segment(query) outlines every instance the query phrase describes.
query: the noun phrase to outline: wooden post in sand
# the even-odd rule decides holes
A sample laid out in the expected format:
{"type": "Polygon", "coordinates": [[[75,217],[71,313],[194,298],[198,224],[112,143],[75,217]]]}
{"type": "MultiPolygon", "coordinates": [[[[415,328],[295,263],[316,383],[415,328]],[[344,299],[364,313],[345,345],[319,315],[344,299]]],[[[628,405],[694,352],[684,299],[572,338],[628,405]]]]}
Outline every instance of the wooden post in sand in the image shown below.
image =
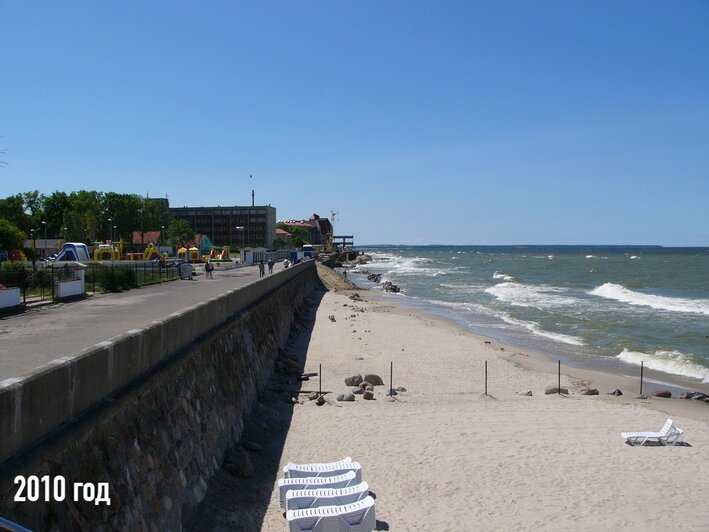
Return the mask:
{"type": "Polygon", "coordinates": [[[393,361],[390,361],[390,383],[389,396],[392,397],[393,397],[394,393],[393,392],[393,361]]]}
{"type": "Polygon", "coordinates": [[[488,394],[488,383],[487,385],[488,377],[488,366],[487,361],[486,359],[484,368],[485,368],[484,372],[485,376],[485,396],[489,395],[488,394]]]}
{"type": "Polygon", "coordinates": [[[640,380],[640,395],[644,394],[643,393],[643,375],[644,365],[643,361],[641,361],[640,380]]]}
{"type": "Polygon", "coordinates": [[[319,364],[319,396],[322,396],[322,375],[321,364],[319,364]]]}
{"type": "Polygon", "coordinates": [[[558,360],[558,394],[561,395],[560,376],[560,360],[558,360]]]}

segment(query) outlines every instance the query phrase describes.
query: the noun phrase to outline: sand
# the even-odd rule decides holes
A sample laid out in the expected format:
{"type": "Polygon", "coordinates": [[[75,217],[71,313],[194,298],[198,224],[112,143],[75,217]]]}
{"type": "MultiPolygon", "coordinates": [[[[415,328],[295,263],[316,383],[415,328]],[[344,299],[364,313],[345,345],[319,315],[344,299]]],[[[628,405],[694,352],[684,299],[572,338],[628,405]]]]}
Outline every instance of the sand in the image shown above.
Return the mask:
{"type": "MultiPolygon", "coordinates": [[[[397,305],[397,297],[359,289],[363,302],[348,298],[353,292],[334,290],[318,295],[311,311],[314,322],[292,338],[286,354],[300,358],[305,372],[317,372],[322,364],[322,388],[331,402],[320,407],[300,394],[300,403],[287,405],[282,393],[270,392],[258,406],[244,437],[263,442],[264,452],[254,456],[256,478],[238,479],[221,472],[198,513],[204,525],[234,529],[286,530],[285,519],[279,507],[275,483],[287,461],[299,463],[333,461],[349,456],[362,464],[363,476],[376,496],[378,530],[560,530],[563,526],[578,530],[620,529],[624,530],[709,529],[706,498],[709,491],[709,405],[686,399],[636,399],[638,382],[580,370],[562,376],[562,386],[569,388],[570,395],[544,395],[545,388],[557,382],[555,363],[474,334],[455,323],[397,305]],[[669,416],[684,430],[687,445],[672,447],[631,447],[622,440],[621,431],[658,430],[669,416]],[[377,373],[387,384],[376,387],[374,401],[336,402],[335,395],[349,390],[344,378],[355,374],[377,373]],[[393,400],[386,396],[391,362],[393,366],[393,386],[407,388],[393,400]],[[589,385],[600,389],[601,396],[581,396],[578,390],[589,385]],[[234,493],[253,489],[253,496],[235,501],[234,493]],[[488,362],[488,396],[484,394],[484,361],[488,362]],[[204,521],[218,506],[221,520],[204,521]],[[626,393],[619,397],[605,394],[617,386],[626,393]]],[[[303,382],[303,388],[318,390],[318,379],[303,382]]]]}

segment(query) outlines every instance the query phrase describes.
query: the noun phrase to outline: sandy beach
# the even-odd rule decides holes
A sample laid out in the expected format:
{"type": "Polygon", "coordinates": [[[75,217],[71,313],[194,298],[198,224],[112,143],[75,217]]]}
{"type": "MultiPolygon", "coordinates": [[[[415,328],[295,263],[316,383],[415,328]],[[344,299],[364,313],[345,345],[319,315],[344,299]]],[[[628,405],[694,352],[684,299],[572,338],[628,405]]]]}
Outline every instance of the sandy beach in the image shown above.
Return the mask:
{"type": "MultiPolygon", "coordinates": [[[[362,464],[363,476],[376,496],[376,514],[380,530],[558,530],[565,526],[578,530],[620,529],[624,530],[707,529],[706,497],[708,485],[709,455],[703,449],[709,438],[709,405],[690,400],[649,398],[637,399],[637,381],[587,371],[562,369],[561,386],[569,388],[569,395],[544,395],[545,387],[557,384],[555,363],[475,335],[455,323],[396,305],[396,297],[367,290],[320,292],[303,329],[293,336],[285,354],[300,359],[304,373],[322,371],[322,387],[329,402],[319,407],[302,393],[294,406],[275,385],[259,403],[245,430],[245,438],[262,443],[264,451],[252,454],[256,476],[244,480],[221,472],[213,481],[197,516],[213,528],[283,530],[287,528],[274,486],[283,466],[290,461],[298,463],[334,461],[349,456],[362,464]],[[631,447],[619,436],[622,431],[658,430],[669,416],[685,431],[685,446],[631,447]],[[343,379],[358,374],[378,373],[387,385],[375,387],[375,399],[337,402],[336,395],[350,390],[343,379]],[[393,366],[393,386],[406,388],[393,399],[387,397],[390,362],[393,366]],[[583,387],[599,388],[600,396],[583,396],[578,394],[583,387]],[[484,363],[488,362],[488,396],[484,394],[484,363]],[[623,389],[623,396],[606,395],[613,388],[623,389]],[[356,291],[362,300],[350,299],[356,291]]],[[[318,377],[303,383],[302,389],[318,390],[318,377]]]]}

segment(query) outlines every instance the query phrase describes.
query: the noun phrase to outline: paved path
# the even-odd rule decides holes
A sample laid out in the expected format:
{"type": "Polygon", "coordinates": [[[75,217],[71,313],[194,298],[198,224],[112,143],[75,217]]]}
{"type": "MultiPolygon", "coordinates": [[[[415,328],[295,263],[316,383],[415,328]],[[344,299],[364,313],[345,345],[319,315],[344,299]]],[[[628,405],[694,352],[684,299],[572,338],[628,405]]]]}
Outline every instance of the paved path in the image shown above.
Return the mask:
{"type": "MultiPolygon", "coordinates": [[[[151,322],[224,293],[229,290],[259,281],[257,266],[248,266],[226,271],[214,271],[214,279],[208,279],[203,275],[196,276],[194,281],[173,281],[116,294],[101,294],[80,301],[47,305],[31,308],[23,313],[0,319],[0,381],[13,377],[19,377],[52,360],[64,356],[77,354],[81,350],[134,329],[142,328],[151,322]]],[[[276,275],[282,268],[282,264],[277,264],[274,269],[276,275]]]]}

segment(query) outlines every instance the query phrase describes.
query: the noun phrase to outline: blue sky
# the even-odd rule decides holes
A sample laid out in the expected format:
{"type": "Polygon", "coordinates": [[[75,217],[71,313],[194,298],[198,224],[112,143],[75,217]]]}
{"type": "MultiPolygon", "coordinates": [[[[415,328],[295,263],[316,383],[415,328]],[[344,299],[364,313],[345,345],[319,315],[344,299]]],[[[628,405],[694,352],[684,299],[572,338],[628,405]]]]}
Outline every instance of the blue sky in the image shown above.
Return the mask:
{"type": "Polygon", "coordinates": [[[355,243],[546,244],[626,244],[709,245],[709,2],[705,1],[524,1],[300,1],[280,2],[138,2],[2,2],[0,22],[0,146],[6,166],[0,169],[0,197],[35,189],[45,193],[86,189],[168,197],[172,206],[248,204],[254,188],[257,203],[274,205],[279,219],[337,212],[336,234],[355,234],[355,243]]]}

